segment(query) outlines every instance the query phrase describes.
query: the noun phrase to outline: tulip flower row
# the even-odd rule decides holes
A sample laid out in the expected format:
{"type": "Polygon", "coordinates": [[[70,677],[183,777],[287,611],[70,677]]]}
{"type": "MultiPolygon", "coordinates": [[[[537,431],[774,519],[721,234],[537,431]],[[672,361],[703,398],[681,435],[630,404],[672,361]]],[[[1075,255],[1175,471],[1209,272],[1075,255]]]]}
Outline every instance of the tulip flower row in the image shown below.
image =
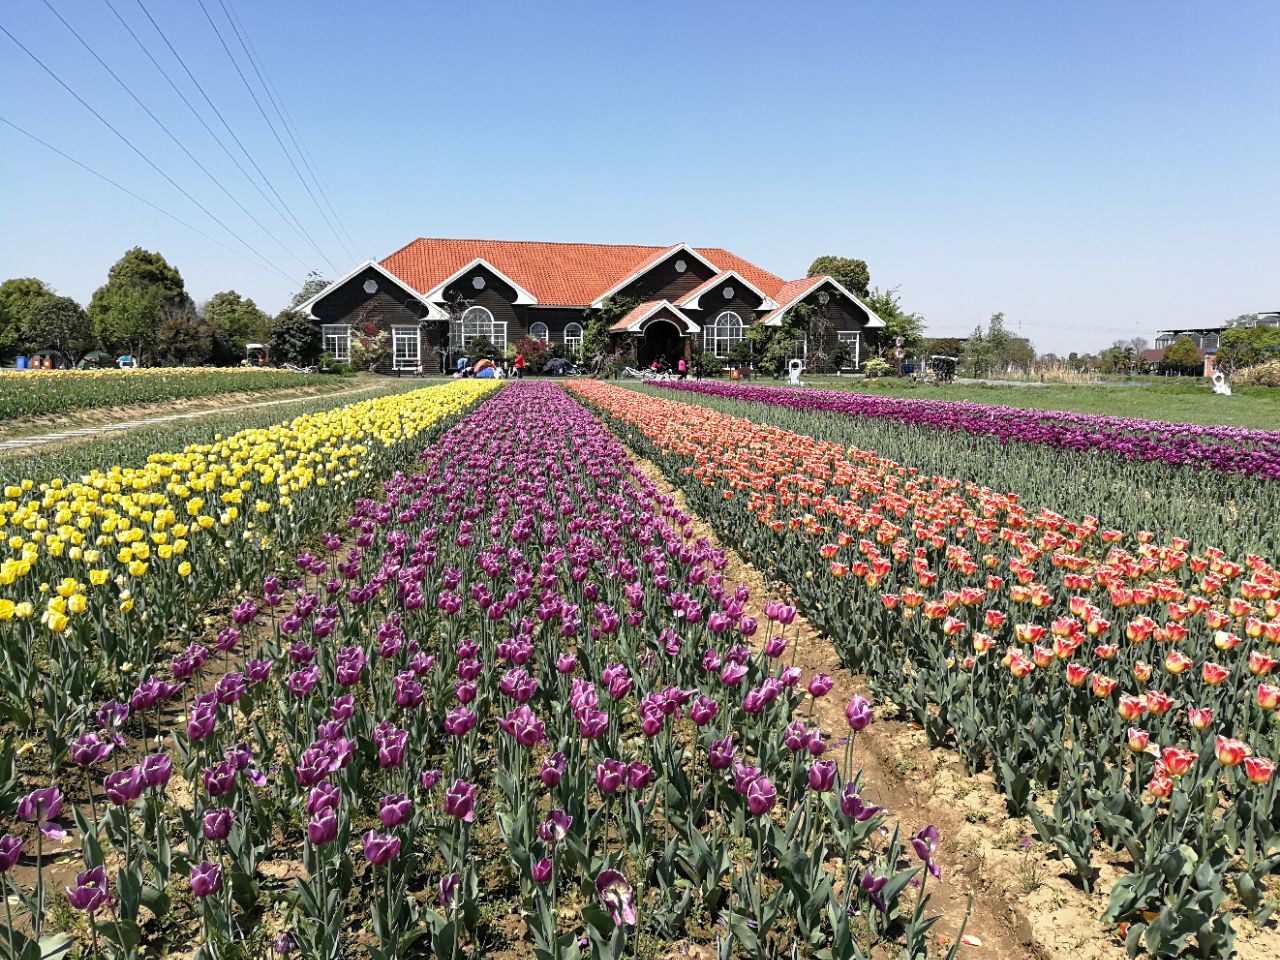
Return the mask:
{"type": "Polygon", "coordinates": [[[0,421],[85,409],[159,402],[172,399],[206,397],[237,391],[264,391],[307,387],[315,389],[339,389],[344,381],[332,376],[304,375],[268,368],[240,368],[234,369],[202,367],[198,368],[147,368],[136,370],[119,369],[11,372],[0,370],[0,421]]]}
{"type": "Polygon", "coordinates": [[[490,382],[459,382],[349,404],[165,454],[152,454],[142,466],[98,469],[74,481],[15,485],[4,489],[0,511],[0,714],[26,729],[42,725],[55,754],[66,747],[68,726],[80,701],[148,660],[165,635],[199,632],[201,610],[241,584],[254,581],[288,549],[338,517],[343,503],[334,490],[363,492],[420,449],[451,419],[496,388],[490,382]],[[30,654],[34,648],[47,651],[47,663],[40,664],[30,654]]]}
{"type": "MultiPolygon", "coordinates": [[[[692,534],[691,519],[630,464],[619,441],[556,384],[509,384],[442,435],[423,455],[418,473],[388,480],[382,500],[356,499],[341,527],[296,557],[296,578],[268,577],[236,606],[211,648],[194,643],[167,663],[150,665],[129,698],[102,704],[69,748],[73,765],[17,809],[40,837],[66,819],[62,790],[88,783],[91,813],[74,811],[85,863],[68,900],[87,915],[94,948],[121,957],[155,937],[188,895],[196,905],[205,955],[291,953],[317,958],[479,955],[501,935],[484,903],[520,904],[529,949],[540,958],[617,957],[653,940],[716,943],[719,954],[766,955],[785,943],[850,959],[889,949],[925,957],[929,948],[928,880],[938,875],[936,829],[902,839],[851,771],[852,738],[871,721],[870,704],[855,696],[841,731],[815,728],[804,709],[806,700],[831,694],[830,678],[801,674],[788,631],[796,610],[770,601],[759,620],[749,613],[750,590],[723,577],[724,553],[692,534]],[[165,704],[179,701],[184,711],[168,753],[132,746],[165,729],[165,704]],[[303,873],[282,891],[260,867],[267,859],[300,861],[303,873]]],[[[15,831],[0,843],[0,870],[22,842],[15,831]]],[[[44,890],[17,890],[38,919],[44,890]]]]}
{"type": "Polygon", "coordinates": [[[1280,431],[1174,423],[956,401],[898,398],[847,391],[828,391],[708,381],[671,383],[671,389],[781,405],[794,409],[893,421],[968,435],[991,436],[1003,443],[1031,443],[1077,453],[1108,452],[1125,458],[1227,473],[1240,473],[1271,480],[1280,479],[1280,431]]]}
{"type": "Polygon", "coordinates": [[[707,409],[595,382],[572,386],[641,452],[657,461],[721,533],[790,586],[813,622],[826,631],[850,666],[867,674],[873,688],[917,720],[935,744],[954,744],[974,771],[989,766],[1015,813],[1030,815],[1042,836],[1072,861],[1086,887],[1093,882],[1096,837],[1129,854],[1134,870],[1113,888],[1109,918],[1125,921],[1155,912],[1158,919],[1131,923],[1128,935],[1155,952],[1184,935],[1191,917],[1208,918],[1192,932],[1200,944],[1228,945],[1233,935],[1224,890],[1245,891],[1239,903],[1260,917],[1266,909],[1263,880],[1280,862],[1280,807],[1274,770],[1280,743],[1280,687],[1272,677],[1280,642],[1280,572],[1258,555],[1236,560],[1213,548],[1194,553],[1185,539],[1110,529],[1091,516],[1074,520],[975,484],[919,473],[883,457],[707,409]]]}

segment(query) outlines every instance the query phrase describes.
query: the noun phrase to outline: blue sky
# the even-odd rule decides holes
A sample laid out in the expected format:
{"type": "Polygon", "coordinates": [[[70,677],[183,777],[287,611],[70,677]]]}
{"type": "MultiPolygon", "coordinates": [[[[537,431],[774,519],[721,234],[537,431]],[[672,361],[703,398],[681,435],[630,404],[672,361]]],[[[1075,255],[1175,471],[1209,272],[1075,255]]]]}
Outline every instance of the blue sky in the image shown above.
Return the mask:
{"type": "MultiPolygon", "coordinates": [[[[197,300],[233,287],[274,313],[313,265],[332,276],[421,235],[724,246],[786,277],[799,276],[819,253],[866,258],[874,285],[895,286],[936,335],[963,335],[999,309],[1043,350],[1089,350],[1167,326],[1212,324],[1255,309],[1280,309],[1280,59],[1280,3],[1049,3],[379,2],[203,0],[225,31],[224,1],[238,14],[354,242],[347,253],[312,202],[223,51],[196,0],[142,0],[326,258],[322,259],[255,191],[134,44],[103,0],[49,0],[204,165],[293,253],[273,241],[196,167],[124,93],[40,0],[8,0],[0,9],[2,23],[193,196],[291,278],[248,262],[133,200],[0,124],[0,277],[35,275],[84,303],[126,247],[159,249],[180,268],[197,300]]],[[[0,114],[236,249],[241,246],[118,140],[11,42],[0,34],[0,114]]],[[[222,130],[133,0],[110,0],[215,128],[222,130]]]]}

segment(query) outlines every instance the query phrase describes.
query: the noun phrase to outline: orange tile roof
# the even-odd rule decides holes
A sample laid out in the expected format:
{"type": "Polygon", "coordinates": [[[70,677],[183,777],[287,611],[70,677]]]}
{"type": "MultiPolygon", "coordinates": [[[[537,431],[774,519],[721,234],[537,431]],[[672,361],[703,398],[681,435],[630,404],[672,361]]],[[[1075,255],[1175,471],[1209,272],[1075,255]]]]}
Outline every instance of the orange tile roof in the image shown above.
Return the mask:
{"type": "MultiPolygon", "coordinates": [[[[585,306],[619,282],[660,257],[670,247],[630,245],[419,238],[382,260],[380,265],[420,292],[426,293],[479,257],[534,295],[541,305],[585,306]]],[[[734,270],[770,295],[784,283],[779,277],[721,248],[694,248],[720,272],[734,270]]]]}
{"type": "Polygon", "coordinates": [[[825,275],[817,275],[789,281],[782,284],[772,295],[779,307],[761,318],[759,322],[764,323],[773,317],[783,312],[825,280],[830,278],[825,275]]]}
{"type": "Polygon", "coordinates": [[[639,303],[625,315],[611,326],[611,331],[621,332],[625,331],[636,318],[640,317],[649,312],[664,301],[658,300],[652,300],[639,303]]]}

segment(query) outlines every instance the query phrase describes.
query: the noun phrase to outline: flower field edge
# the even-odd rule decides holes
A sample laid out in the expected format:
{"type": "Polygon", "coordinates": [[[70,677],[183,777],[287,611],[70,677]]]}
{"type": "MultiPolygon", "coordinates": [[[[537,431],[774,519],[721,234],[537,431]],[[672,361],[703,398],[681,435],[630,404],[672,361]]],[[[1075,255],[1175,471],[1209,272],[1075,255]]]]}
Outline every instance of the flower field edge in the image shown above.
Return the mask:
{"type": "MultiPolygon", "coordinates": [[[[1274,772],[1280,741],[1280,687],[1268,683],[1280,634],[1280,576],[1261,556],[1233,560],[1215,549],[1192,555],[1185,540],[1102,529],[1093,518],[1068,519],[975,485],[917,474],[884,458],[645,393],[588,380],[569,386],[640,454],[656,462],[721,536],[789,585],[812,622],[828,635],[846,662],[923,727],[932,744],[954,746],[971,770],[990,768],[1013,813],[1029,815],[1041,836],[1073,863],[1086,890],[1093,881],[1095,846],[1102,843],[1130,857],[1134,871],[1112,889],[1106,920],[1120,923],[1131,947],[1159,951],[1179,937],[1194,936],[1204,950],[1231,950],[1233,910],[1222,909],[1229,891],[1259,891],[1280,862],[1280,814],[1274,772]],[[1176,917],[1202,916],[1192,929],[1177,928],[1176,917]]],[[[1246,894],[1234,909],[1266,918],[1266,897],[1246,894]]]]}

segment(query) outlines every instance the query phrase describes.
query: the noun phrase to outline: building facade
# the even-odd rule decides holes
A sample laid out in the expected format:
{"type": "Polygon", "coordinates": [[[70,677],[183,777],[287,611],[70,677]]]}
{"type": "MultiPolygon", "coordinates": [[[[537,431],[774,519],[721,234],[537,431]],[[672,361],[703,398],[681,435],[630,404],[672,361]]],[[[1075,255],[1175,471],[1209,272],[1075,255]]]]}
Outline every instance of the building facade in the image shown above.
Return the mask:
{"type": "Polygon", "coordinates": [[[316,323],[323,350],[342,362],[350,359],[353,336],[384,332],[391,340],[391,357],[378,370],[435,373],[446,371],[480,336],[504,350],[525,338],[535,338],[581,358],[587,311],[622,302],[635,305],[609,328],[611,347],[643,366],[661,357],[673,366],[680,357],[691,358],[695,345],[725,360],[755,324],[780,327],[789,312],[804,304],[813,331],[797,344],[797,355],[830,354],[844,343],[851,368],[858,369],[868,356],[867,334],[885,325],[859,298],[828,275],[787,281],[726,250],[676,244],[670,247],[420,238],[381,260],[363,263],[300,306],[316,323]]]}

